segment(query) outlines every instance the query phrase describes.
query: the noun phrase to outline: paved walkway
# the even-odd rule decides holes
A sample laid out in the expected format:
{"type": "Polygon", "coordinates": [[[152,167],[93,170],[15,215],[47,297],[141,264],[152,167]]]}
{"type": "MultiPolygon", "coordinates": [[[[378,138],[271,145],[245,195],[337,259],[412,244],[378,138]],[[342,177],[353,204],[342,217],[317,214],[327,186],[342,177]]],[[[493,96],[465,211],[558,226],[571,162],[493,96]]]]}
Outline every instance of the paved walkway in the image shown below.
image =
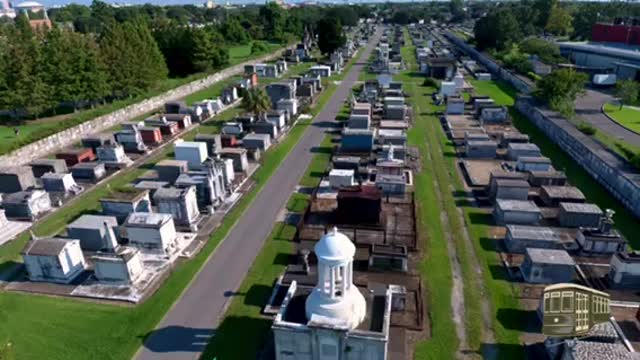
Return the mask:
{"type": "Polygon", "coordinates": [[[232,298],[227,295],[238,289],[266,239],[269,235],[279,212],[283,207],[303,175],[313,156],[313,148],[320,144],[325,135],[325,129],[329,123],[333,123],[345,100],[349,98],[350,92],[363,68],[381,33],[380,28],[328,102],[294,148],[269,180],[237,223],[204,266],[188,288],[170,310],[136,356],[137,360],[186,360],[198,359],[219,322],[232,298]]]}
{"type": "Polygon", "coordinates": [[[640,146],[640,135],[630,131],[609,118],[602,113],[601,108],[605,103],[615,100],[611,95],[598,91],[587,89],[586,94],[576,100],[576,108],[575,110],[577,117],[584,120],[600,130],[635,146],[640,146]]]}

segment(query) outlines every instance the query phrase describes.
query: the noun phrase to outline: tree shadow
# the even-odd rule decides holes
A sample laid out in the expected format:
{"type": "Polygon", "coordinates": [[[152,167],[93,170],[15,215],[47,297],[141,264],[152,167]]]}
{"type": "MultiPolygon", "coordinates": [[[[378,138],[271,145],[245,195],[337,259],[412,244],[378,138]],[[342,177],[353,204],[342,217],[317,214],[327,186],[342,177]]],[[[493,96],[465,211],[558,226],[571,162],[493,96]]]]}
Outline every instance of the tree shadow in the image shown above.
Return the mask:
{"type": "Polygon", "coordinates": [[[333,149],[332,147],[324,146],[315,146],[310,149],[310,151],[313,153],[324,154],[329,154],[329,155],[333,153],[333,149]]]}
{"type": "Polygon", "coordinates": [[[497,311],[497,319],[504,328],[521,332],[539,332],[541,327],[541,323],[535,310],[528,310],[508,308],[499,308],[497,311]]]}
{"type": "Polygon", "coordinates": [[[279,253],[274,256],[273,263],[275,265],[279,265],[286,266],[292,263],[292,258],[291,254],[287,253],[279,253]]]}
{"type": "Polygon", "coordinates": [[[261,308],[265,306],[269,299],[273,291],[273,286],[269,286],[262,284],[255,284],[245,293],[243,304],[250,306],[255,306],[261,308]]]}
{"type": "Polygon", "coordinates": [[[261,351],[271,335],[269,330],[272,322],[272,319],[246,316],[227,316],[222,322],[215,332],[215,336],[206,347],[200,359],[254,359],[258,358],[261,351]]]}
{"type": "Polygon", "coordinates": [[[152,331],[143,336],[144,343],[143,347],[153,353],[189,352],[194,353],[194,356],[204,350],[209,340],[214,334],[214,329],[199,329],[180,326],[169,326],[152,331]]]}
{"type": "Polygon", "coordinates": [[[491,213],[488,213],[470,212],[468,216],[471,222],[471,223],[476,224],[483,225],[487,225],[489,226],[494,225],[494,219],[491,213]]]}
{"type": "Polygon", "coordinates": [[[513,280],[508,274],[507,269],[502,265],[489,265],[489,270],[493,279],[501,281],[513,281],[513,280]]]}

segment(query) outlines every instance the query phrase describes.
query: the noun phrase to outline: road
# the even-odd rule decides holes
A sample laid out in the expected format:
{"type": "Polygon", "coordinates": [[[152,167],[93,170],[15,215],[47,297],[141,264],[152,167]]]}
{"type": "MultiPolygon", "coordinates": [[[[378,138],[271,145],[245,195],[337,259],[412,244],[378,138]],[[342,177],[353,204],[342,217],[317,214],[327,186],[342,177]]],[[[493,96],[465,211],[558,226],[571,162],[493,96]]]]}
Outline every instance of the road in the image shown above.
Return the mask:
{"type": "Polygon", "coordinates": [[[640,146],[640,135],[628,130],[606,116],[602,113],[601,108],[605,103],[615,101],[612,96],[604,92],[587,89],[586,94],[576,100],[576,107],[575,111],[577,116],[591,124],[599,130],[611,135],[635,146],[640,146]]]}
{"type": "Polygon", "coordinates": [[[312,150],[320,144],[325,135],[325,129],[328,122],[334,122],[345,100],[349,98],[350,92],[367,61],[381,33],[380,28],[343,80],[318,116],[263,188],[227,236],[208,260],[196,277],[167,314],[156,329],[147,339],[135,358],[139,360],[189,360],[198,359],[232,299],[229,295],[238,289],[266,239],[269,235],[280,211],[296,187],[314,155],[312,150]]]}

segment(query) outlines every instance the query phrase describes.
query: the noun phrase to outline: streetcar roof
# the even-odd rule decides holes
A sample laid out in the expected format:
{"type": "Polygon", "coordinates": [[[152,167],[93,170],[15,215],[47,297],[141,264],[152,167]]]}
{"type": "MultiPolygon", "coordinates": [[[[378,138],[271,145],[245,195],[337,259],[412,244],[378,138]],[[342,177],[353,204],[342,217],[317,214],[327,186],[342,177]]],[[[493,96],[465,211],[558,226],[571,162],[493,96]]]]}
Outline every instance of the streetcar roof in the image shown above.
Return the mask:
{"type": "Polygon", "coordinates": [[[544,292],[560,290],[581,290],[603,296],[607,298],[611,296],[607,293],[597,290],[581,285],[577,284],[565,283],[550,285],[544,288],[544,292]]]}

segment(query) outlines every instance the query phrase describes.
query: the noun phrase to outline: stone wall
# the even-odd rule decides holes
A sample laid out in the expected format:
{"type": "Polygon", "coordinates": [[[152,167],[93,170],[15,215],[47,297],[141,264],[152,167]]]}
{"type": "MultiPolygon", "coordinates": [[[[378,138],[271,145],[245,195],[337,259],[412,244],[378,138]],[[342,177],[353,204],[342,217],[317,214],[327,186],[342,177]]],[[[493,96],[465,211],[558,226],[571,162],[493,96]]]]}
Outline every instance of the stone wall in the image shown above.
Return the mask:
{"type": "Polygon", "coordinates": [[[517,98],[515,108],[523,114],[578,163],[595,179],[638,217],[640,217],[640,175],[628,166],[627,162],[612,154],[599,143],[581,132],[572,124],[558,114],[552,111],[536,107],[531,98],[526,96],[517,98]]]}
{"type": "Polygon", "coordinates": [[[100,132],[113,127],[121,123],[153,111],[163,106],[165,102],[178,100],[188,95],[209,87],[231,76],[242,73],[245,65],[274,59],[280,56],[281,52],[279,51],[274,53],[227,68],[214,74],[178,87],[156,96],[128,106],[59,132],[20,148],[0,157],[0,166],[12,166],[25,164],[38,158],[44,157],[53,152],[78,142],[83,137],[87,135],[100,132]]]}
{"type": "MultiPolygon", "coordinates": [[[[579,164],[597,181],[638,217],[640,217],[640,174],[625,161],[612,153],[602,145],[580,131],[572,124],[557,113],[536,105],[530,96],[523,96],[518,98],[515,104],[516,109],[544,132],[546,136],[559,146],[579,164]]],[[[451,33],[447,33],[446,37],[458,47],[479,63],[486,67],[496,77],[509,83],[522,93],[529,94],[534,90],[530,85],[509,71],[502,68],[486,55],[481,53],[451,33]]]]}

